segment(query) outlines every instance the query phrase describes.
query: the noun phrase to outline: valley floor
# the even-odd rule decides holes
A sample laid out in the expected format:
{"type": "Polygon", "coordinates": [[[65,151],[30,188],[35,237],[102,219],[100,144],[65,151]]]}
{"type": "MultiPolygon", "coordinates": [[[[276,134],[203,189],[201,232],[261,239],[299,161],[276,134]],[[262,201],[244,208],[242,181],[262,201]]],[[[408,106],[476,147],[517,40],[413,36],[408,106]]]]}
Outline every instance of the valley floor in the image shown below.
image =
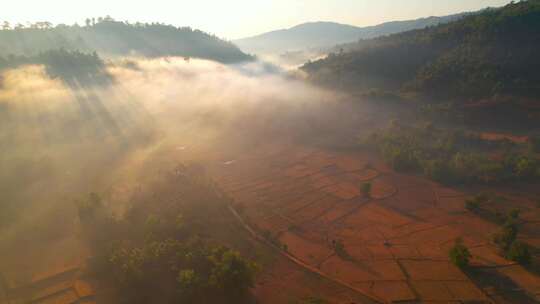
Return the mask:
{"type": "MultiPolygon", "coordinates": [[[[322,298],[336,304],[405,302],[438,303],[537,303],[540,299],[540,276],[502,258],[491,241],[492,233],[497,231],[498,225],[466,211],[464,207],[465,198],[475,189],[452,189],[421,178],[396,173],[370,153],[358,151],[339,152],[291,144],[259,145],[247,153],[221,152],[215,151],[200,157],[209,160],[208,172],[232,200],[232,205],[239,215],[260,239],[244,236],[251,245],[244,248],[259,248],[267,258],[253,290],[258,304],[292,303],[310,297],[322,298]],[[459,236],[473,254],[472,271],[465,273],[448,261],[448,250],[459,236]],[[360,190],[362,183],[372,183],[371,197],[365,197],[360,190]],[[340,254],[335,250],[336,241],[344,244],[344,253],[340,254]]],[[[20,255],[51,255],[50,264],[35,267],[29,262],[20,265],[20,272],[4,273],[4,299],[0,303],[109,303],[106,289],[85,276],[84,267],[87,255],[78,241],[74,240],[70,247],[79,248],[71,264],[54,243],[40,251],[20,255]]],[[[531,198],[536,187],[526,190],[496,189],[506,196],[513,207],[519,207],[521,212],[522,239],[535,247],[540,246],[540,210],[531,198]]]]}
{"type": "MultiPolygon", "coordinates": [[[[353,288],[380,302],[405,301],[430,303],[493,302],[534,303],[540,299],[540,278],[520,266],[501,258],[490,241],[497,225],[465,211],[464,204],[467,193],[439,185],[425,179],[397,174],[371,155],[359,152],[341,153],[294,146],[269,146],[238,157],[235,161],[220,164],[212,168],[219,183],[235,201],[235,205],[254,229],[283,248],[285,253],[315,269],[334,281],[353,288]],[[473,254],[473,274],[466,274],[449,262],[448,251],[458,237],[462,237],[473,254]],[[371,181],[373,187],[371,197],[367,198],[360,193],[360,184],[371,181]],[[343,242],[347,257],[339,256],[333,248],[336,241],[343,242]],[[503,280],[507,286],[493,286],[503,280]],[[486,277],[497,277],[501,280],[487,280],[486,277]]],[[[514,197],[511,204],[521,207],[525,227],[529,227],[523,238],[533,245],[540,241],[537,234],[539,209],[525,197],[514,197]]],[[[296,286],[300,282],[283,278],[288,286],[296,286]]],[[[258,291],[266,289],[259,286],[258,291]]]]}

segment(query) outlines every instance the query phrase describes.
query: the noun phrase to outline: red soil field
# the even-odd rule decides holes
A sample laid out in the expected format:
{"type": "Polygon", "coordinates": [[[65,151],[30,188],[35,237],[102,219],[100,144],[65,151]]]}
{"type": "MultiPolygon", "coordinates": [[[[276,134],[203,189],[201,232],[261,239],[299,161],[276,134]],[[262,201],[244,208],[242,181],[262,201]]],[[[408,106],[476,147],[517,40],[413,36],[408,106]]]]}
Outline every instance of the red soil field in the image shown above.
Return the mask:
{"type": "MultiPolygon", "coordinates": [[[[498,226],[464,210],[464,201],[470,194],[420,178],[395,173],[375,157],[365,153],[320,151],[294,146],[287,146],[278,151],[251,151],[249,159],[241,160],[233,166],[210,168],[216,175],[223,175],[227,171],[228,183],[241,176],[240,184],[235,184],[237,191],[229,194],[244,205],[248,218],[250,209],[262,209],[263,204],[272,211],[267,215],[247,220],[269,226],[273,232],[280,232],[279,241],[287,246],[289,253],[305,263],[317,268],[327,277],[387,301],[409,301],[427,303],[456,303],[467,301],[487,301],[488,289],[482,289],[449,261],[448,250],[457,238],[463,238],[473,255],[472,262],[475,265],[504,267],[507,276],[530,293],[540,290],[540,283],[537,276],[526,272],[521,266],[505,267],[509,263],[499,256],[495,248],[490,244],[492,234],[498,226]],[[332,240],[339,240],[343,243],[347,257],[341,257],[335,254],[331,244],[332,240]],[[368,181],[372,183],[371,197],[367,198],[360,193],[361,184],[368,181]],[[275,212],[288,218],[295,224],[288,226],[275,212]],[[253,163],[257,166],[256,174],[248,169],[253,163]],[[242,182],[250,187],[242,191],[242,182]],[[249,194],[254,188],[257,195],[249,194]]],[[[533,202],[527,198],[514,197],[511,205],[522,206],[525,231],[523,240],[540,243],[540,231],[537,220],[540,214],[533,202]]],[[[302,289],[302,283],[283,278],[294,289],[302,289]]]]}

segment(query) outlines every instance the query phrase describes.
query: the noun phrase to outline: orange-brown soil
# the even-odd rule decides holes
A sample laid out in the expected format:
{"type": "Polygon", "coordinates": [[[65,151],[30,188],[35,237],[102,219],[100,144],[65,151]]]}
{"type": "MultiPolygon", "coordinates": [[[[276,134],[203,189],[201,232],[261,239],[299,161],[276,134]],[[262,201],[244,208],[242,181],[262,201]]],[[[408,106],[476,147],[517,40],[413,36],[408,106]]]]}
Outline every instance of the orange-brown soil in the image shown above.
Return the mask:
{"type": "MultiPolygon", "coordinates": [[[[217,181],[234,201],[243,205],[249,222],[274,233],[287,248],[287,253],[320,272],[328,278],[385,301],[407,301],[431,303],[488,302],[495,300],[490,294],[490,286],[472,279],[449,261],[448,251],[457,238],[462,238],[473,254],[472,266],[492,267],[524,289],[532,298],[539,295],[540,279],[520,266],[511,264],[500,256],[491,242],[491,236],[499,226],[464,210],[464,200],[469,195],[462,190],[445,187],[424,179],[395,173],[373,156],[355,152],[327,152],[293,146],[285,146],[270,153],[264,149],[252,151],[249,156],[229,166],[213,166],[210,171],[217,181]],[[250,209],[259,210],[264,206],[272,209],[266,216],[251,217],[250,209]],[[347,256],[343,256],[334,251],[332,243],[338,240],[343,242],[347,256]],[[365,181],[373,184],[369,197],[365,197],[359,189],[365,181]],[[253,165],[257,170],[249,170],[253,165]],[[237,185],[232,190],[229,185],[237,185]]],[[[513,206],[520,206],[524,223],[523,239],[532,244],[540,244],[539,222],[540,214],[532,201],[517,197],[511,199],[513,206]]],[[[302,282],[283,278],[283,282],[291,283],[290,289],[302,288],[302,282]]],[[[260,287],[259,292],[268,292],[267,287],[260,287]]],[[[277,279],[269,280],[270,284],[278,284],[277,279]]]]}

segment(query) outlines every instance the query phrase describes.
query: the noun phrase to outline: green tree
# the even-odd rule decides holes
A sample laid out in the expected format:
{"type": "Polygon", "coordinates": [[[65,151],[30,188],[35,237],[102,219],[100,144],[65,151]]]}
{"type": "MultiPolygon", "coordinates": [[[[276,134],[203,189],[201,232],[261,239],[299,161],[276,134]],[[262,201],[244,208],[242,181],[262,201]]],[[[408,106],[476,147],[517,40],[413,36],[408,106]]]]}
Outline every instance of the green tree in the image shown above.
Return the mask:
{"type": "Polygon", "coordinates": [[[521,212],[519,209],[516,208],[509,211],[507,217],[507,221],[514,221],[514,222],[518,220],[521,212]]]}
{"type": "Polygon", "coordinates": [[[370,182],[366,182],[361,185],[361,192],[364,197],[369,198],[371,197],[372,184],[370,182]]]}
{"type": "Polygon", "coordinates": [[[511,220],[507,220],[503,225],[499,232],[494,235],[494,242],[503,252],[507,252],[512,244],[517,238],[518,230],[517,226],[515,222],[511,220]]]}
{"type": "Polygon", "coordinates": [[[465,204],[465,208],[470,211],[473,212],[477,212],[481,209],[481,205],[484,203],[488,202],[490,200],[488,195],[483,193],[480,193],[466,200],[465,204]]]}
{"type": "Polygon", "coordinates": [[[478,212],[480,209],[480,205],[478,201],[474,199],[467,199],[465,203],[465,208],[470,211],[474,213],[478,212]]]}
{"type": "Polygon", "coordinates": [[[182,297],[183,298],[192,301],[203,296],[202,294],[205,288],[203,281],[201,279],[193,269],[187,269],[179,271],[177,279],[179,291],[182,297]]]}
{"type": "Polygon", "coordinates": [[[535,177],[536,173],[537,173],[538,167],[537,161],[528,157],[524,156],[523,156],[518,159],[516,165],[515,163],[514,173],[515,173],[517,177],[525,179],[527,178],[531,178],[535,177]]]}
{"type": "Polygon", "coordinates": [[[459,237],[455,242],[454,246],[450,249],[449,254],[449,256],[453,264],[457,266],[462,269],[468,268],[469,264],[469,260],[472,256],[469,251],[467,247],[463,244],[463,240],[459,237]]]}
{"type": "Polygon", "coordinates": [[[332,243],[333,248],[335,253],[340,257],[344,259],[348,259],[349,257],[344,244],[343,241],[339,240],[333,240],[332,243]]]}
{"type": "Polygon", "coordinates": [[[254,276],[256,268],[256,265],[242,258],[239,253],[222,247],[214,250],[210,258],[210,259],[214,265],[210,278],[210,283],[216,287],[230,299],[237,300],[241,300],[247,293],[250,288],[254,286],[254,276]]]}
{"type": "Polygon", "coordinates": [[[527,265],[530,264],[531,260],[531,255],[529,245],[523,242],[519,241],[514,241],[511,245],[506,254],[506,258],[513,261],[517,262],[523,265],[527,265]]]}

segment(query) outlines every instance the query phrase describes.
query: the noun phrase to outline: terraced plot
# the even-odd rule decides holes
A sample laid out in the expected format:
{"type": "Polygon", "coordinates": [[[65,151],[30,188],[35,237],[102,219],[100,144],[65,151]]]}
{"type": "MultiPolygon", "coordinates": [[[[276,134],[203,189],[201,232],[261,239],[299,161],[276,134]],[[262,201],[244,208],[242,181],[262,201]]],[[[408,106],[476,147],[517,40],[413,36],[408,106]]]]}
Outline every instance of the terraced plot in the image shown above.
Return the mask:
{"type": "Polygon", "coordinates": [[[457,190],[444,187],[424,179],[395,173],[370,154],[330,152],[287,146],[271,151],[251,151],[249,157],[239,157],[233,165],[215,165],[211,170],[221,188],[232,198],[235,206],[242,206],[242,215],[250,225],[263,234],[271,236],[285,246],[287,255],[299,260],[329,278],[360,291],[382,302],[407,301],[434,303],[470,302],[489,303],[496,299],[490,291],[490,286],[472,280],[449,261],[448,250],[456,238],[461,237],[474,254],[473,263],[479,266],[501,267],[519,282],[519,277],[524,282],[520,285],[533,299],[539,295],[540,281],[537,276],[530,275],[520,266],[514,265],[511,272],[508,262],[499,256],[490,241],[491,233],[497,229],[496,225],[464,211],[464,194],[457,190]],[[367,181],[372,185],[371,195],[365,198],[359,187],[367,181]],[[343,243],[346,254],[339,254],[334,248],[336,241],[343,243]]]}

